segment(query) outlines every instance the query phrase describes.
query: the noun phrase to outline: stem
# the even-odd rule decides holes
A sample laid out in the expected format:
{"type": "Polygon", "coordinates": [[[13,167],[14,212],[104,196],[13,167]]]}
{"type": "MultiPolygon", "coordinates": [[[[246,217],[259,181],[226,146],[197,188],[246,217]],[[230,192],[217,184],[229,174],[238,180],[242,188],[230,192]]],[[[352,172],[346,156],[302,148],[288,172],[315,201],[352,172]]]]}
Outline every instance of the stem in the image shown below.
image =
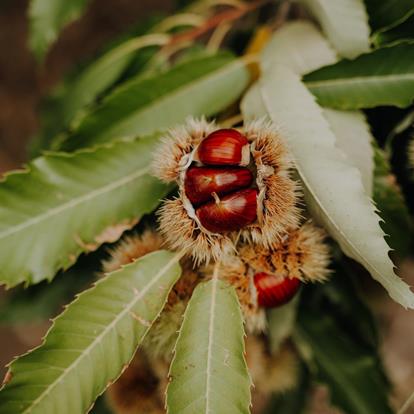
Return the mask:
{"type": "Polygon", "coordinates": [[[256,0],[245,4],[236,9],[226,10],[213,16],[207,20],[200,26],[186,32],[175,35],[171,40],[169,44],[174,44],[196,39],[207,32],[213,29],[226,22],[231,22],[240,18],[246,14],[259,8],[271,0],[256,0]]]}

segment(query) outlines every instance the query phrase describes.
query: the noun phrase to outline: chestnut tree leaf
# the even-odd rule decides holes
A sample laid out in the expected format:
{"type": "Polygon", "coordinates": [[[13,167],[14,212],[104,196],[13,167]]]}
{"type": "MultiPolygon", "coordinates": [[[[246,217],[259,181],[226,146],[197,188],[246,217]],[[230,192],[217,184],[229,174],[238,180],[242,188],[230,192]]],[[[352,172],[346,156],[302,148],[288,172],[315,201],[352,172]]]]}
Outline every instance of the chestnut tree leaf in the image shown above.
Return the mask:
{"type": "Polygon", "coordinates": [[[52,278],[58,269],[67,267],[74,263],[80,253],[94,250],[103,243],[116,241],[124,230],[131,228],[143,215],[152,211],[169,189],[149,174],[152,152],[159,141],[152,137],[129,142],[120,142],[91,150],[84,150],[72,154],[58,153],[50,153],[36,159],[28,165],[27,170],[10,173],[0,185],[1,206],[0,211],[0,281],[11,287],[21,282],[33,283],[52,278]]]}
{"type": "Polygon", "coordinates": [[[369,51],[370,47],[370,28],[368,24],[368,17],[363,0],[300,0],[317,19],[326,35],[332,44],[341,56],[348,58],[353,58],[362,53],[369,51]]]}
{"type": "Polygon", "coordinates": [[[31,49],[39,60],[43,59],[49,47],[57,38],[60,32],[66,25],[79,18],[89,4],[90,0],[52,0],[31,0],[29,7],[29,12],[30,32],[29,41],[31,49]]]}
{"type": "Polygon", "coordinates": [[[163,308],[170,290],[181,274],[179,263],[180,255],[158,250],[108,275],[97,282],[93,287],[79,295],[53,323],[42,345],[11,363],[10,371],[7,377],[11,378],[0,391],[0,414],[18,413],[23,414],[81,414],[88,412],[96,398],[120,375],[132,358],[138,346],[163,308]]]}
{"type": "Polygon", "coordinates": [[[183,322],[175,348],[175,353],[170,370],[170,380],[167,390],[167,413],[172,414],[200,414],[204,413],[225,414],[235,414],[250,413],[250,405],[251,401],[250,392],[251,381],[248,373],[245,357],[243,319],[235,289],[217,278],[211,280],[200,284],[196,288],[185,312],[183,322]]]}
{"type": "Polygon", "coordinates": [[[366,6],[369,13],[369,20],[371,25],[374,30],[394,26],[404,21],[414,13],[414,3],[410,0],[365,0],[366,6]]]}
{"type": "Polygon", "coordinates": [[[217,55],[188,61],[177,65],[167,72],[149,77],[135,79],[125,83],[108,96],[96,110],[85,116],[78,128],[62,145],[62,150],[71,150],[111,141],[121,136],[125,137],[148,134],[165,129],[183,121],[190,115],[197,116],[207,116],[212,115],[225,108],[237,99],[248,85],[249,75],[244,62],[240,60],[235,60],[230,54],[222,53],[217,55]]]}
{"type": "Polygon", "coordinates": [[[407,107],[414,101],[414,42],[404,42],[375,50],[360,56],[353,60],[343,60],[335,64],[327,66],[308,74],[304,78],[306,85],[316,97],[320,105],[338,109],[352,109],[369,108],[384,105],[392,105],[400,107],[407,107]]]}
{"type": "Polygon", "coordinates": [[[322,66],[329,65],[337,62],[338,59],[337,54],[324,36],[311,22],[298,20],[291,23],[287,23],[275,32],[263,50],[260,57],[260,63],[263,70],[270,70],[275,63],[284,64],[296,73],[301,75],[318,69],[322,66]]]}
{"type": "Polygon", "coordinates": [[[305,308],[300,314],[295,338],[311,350],[312,359],[317,370],[318,379],[329,386],[332,403],[346,413],[371,414],[392,414],[393,412],[387,400],[388,389],[386,380],[377,357],[370,348],[359,342],[347,330],[342,328],[330,313],[316,312],[305,308]]]}
{"type": "Polygon", "coordinates": [[[70,83],[70,88],[67,89],[62,101],[62,112],[64,116],[64,122],[65,126],[72,120],[79,110],[92,103],[96,98],[101,93],[116,81],[126,68],[133,58],[135,53],[140,49],[147,48],[153,46],[160,46],[167,43],[169,36],[164,34],[149,34],[128,40],[105,53],[86,68],[74,81],[70,83]]]}
{"type": "Polygon", "coordinates": [[[323,115],[328,122],[336,138],[335,144],[339,148],[346,154],[349,163],[360,170],[362,182],[364,186],[366,194],[371,196],[373,192],[374,166],[374,150],[372,144],[374,139],[371,133],[369,125],[364,114],[360,111],[340,111],[327,108],[323,110],[323,115]]]}
{"type": "MultiPolygon", "coordinates": [[[[273,35],[261,55],[260,63],[264,71],[271,70],[273,65],[278,63],[286,65],[296,73],[302,75],[326,65],[334,63],[338,60],[336,53],[329,44],[327,40],[315,26],[309,22],[303,21],[297,21],[285,25],[273,35]]],[[[373,138],[370,132],[370,128],[363,114],[357,111],[341,111],[329,109],[324,109],[324,115],[336,137],[335,145],[344,151],[348,158],[349,162],[360,170],[364,186],[367,194],[372,195],[374,156],[371,144],[373,138]]],[[[257,109],[260,104],[260,96],[258,96],[256,104],[251,106],[257,109]]],[[[246,113],[248,108],[244,108],[246,113]]]]}
{"type": "Polygon", "coordinates": [[[293,154],[298,172],[302,182],[308,207],[315,219],[324,225],[334,239],[338,242],[345,254],[362,264],[371,273],[372,277],[384,286],[392,298],[405,307],[414,309],[414,295],[409,288],[394,272],[394,266],[388,255],[389,248],[384,238],[374,206],[364,190],[359,171],[349,163],[345,153],[335,146],[335,136],[323,115],[323,111],[317,104],[298,76],[287,68],[276,64],[271,72],[267,73],[250,93],[257,96],[252,100],[247,96],[243,107],[248,107],[250,116],[256,112],[249,102],[253,103],[258,100],[257,93],[261,95],[262,104],[266,109],[266,113],[256,113],[257,117],[268,115],[276,125],[280,125],[284,136],[288,143],[293,154]]]}

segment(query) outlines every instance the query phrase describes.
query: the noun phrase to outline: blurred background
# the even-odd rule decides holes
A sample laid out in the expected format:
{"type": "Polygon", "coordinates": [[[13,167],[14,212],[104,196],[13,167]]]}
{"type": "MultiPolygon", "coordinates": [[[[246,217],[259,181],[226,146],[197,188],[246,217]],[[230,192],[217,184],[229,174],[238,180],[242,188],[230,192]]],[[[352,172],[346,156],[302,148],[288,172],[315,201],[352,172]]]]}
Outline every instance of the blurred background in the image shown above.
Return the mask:
{"type": "MultiPolygon", "coordinates": [[[[55,87],[71,69],[82,62],[86,58],[90,59],[109,41],[150,15],[158,14],[167,15],[178,3],[172,0],[96,0],[92,2],[86,14],[78,21],[68,26],[51,49],[42,65],[38,65],[27,44],[28,27],[27,14],[28,0],[0,0],[0,174],[19,167],[28,159],[27,150],[30,140],[34,137],[40,126],[40,100],[55,87]]],[[[394,400],[396,407],[400,405],[414,389],[414,312],[406,311],[381,294],[371,304],[379,320],[383,342],[382,352],[391,380],[395,385],[394,400]]],[[[39,344],[49,325],[48,318],[41,318],[48,312],[37,309],[40,317],[33,318],[27,317],[31,310],[30,306],[36,307],[38,303],[45,303],[56,300],[53,296],[60,288],[48,290],[50,298],[42,297],[42,301],[36,302],[37,288],[31,291],[34,298],[27,306],[25,294],[21,293],[22,302],[26,303],[24,308],[18,307],[18,300],[13,308],[8,307],[8,294],[0,287],[0,378],[6,373],[5,365],[14,357],[39,344]],[[7,315],[2,313],[7,308],[7,315]]],[[[328,407],[326,393],[323,388],[317,388],[312,405],[313,412],[320,414],[337,412],[328,407]]],[[[414,286],[414,260],[408,257],[401,266],[401,274],[410,285],[414,286]]],[[[79,290],[88,280],[75,280],[71,278],[68,283],[73,283],[73,293],[79,290]]],[[[409,412],[414,413],[414,408],[409,412]]]]}

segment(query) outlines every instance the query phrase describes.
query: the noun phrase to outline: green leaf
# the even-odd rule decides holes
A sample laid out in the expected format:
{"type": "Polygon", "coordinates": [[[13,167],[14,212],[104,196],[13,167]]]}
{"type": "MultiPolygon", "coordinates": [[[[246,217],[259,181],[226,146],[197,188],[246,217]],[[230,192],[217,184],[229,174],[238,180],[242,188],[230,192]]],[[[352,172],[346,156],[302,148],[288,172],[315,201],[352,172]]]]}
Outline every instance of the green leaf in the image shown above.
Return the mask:
{"type": "Polygon", "coordinates": [[[352,61],[344,60],[330,66],[325,67],[306,75],[304,79],[308,88],[317,98],[320,105],[340,109],[351,109],[368,108],[383,105],[394,105],[400,107],[410,106],[414,98],[414,43],[402,43],[393,46],[382,48],[360,56],[352,61]]]}
{"type": "Polygon", "coordinates": [[[158,141],[153,136],[145,139],[128,142],[121,142],[92,150],[88,150],[72,154],[56,153],[37,158],[28,167],[26,171],[11,173],[0,185],[0,198],[2,202],[0,213],[0,281],[11,287],[21,282],[33,283],[52,278],[58,269],[67,267],[73,263],[81,252],[93,251],[103,243],[116,241],[124,230],[131,228],[143,215],[152,211],[169,189],[149,174],[151,154],[158,141]]]}
{"type": "Polygon", "coordinates": [[[412,225],[409,211],[401,191],[395,178],[392,174],[390,165],[385,155],[381,149],[375,148],[375,161],[374,200],[378,208],[380,217],[384,220],[382,227],[385,233],[389,236],[388,240],[391,247],[396,250],[396,254],[402,257],[406,257],[411,253],[412,249],[411,245],[412,241],[412,225]]]}
{"type": "MultiPolygon", "coordinates": [[[[250,93],[254,95],[261,94],[262,104],[267,110],[265,114],[256,112],[256,116],[268,115],[276,125],[283,125],[285,137],[293,154],[298,172],[302,182],[308,207],[315,219],[324,225],[333,238],[339,243],[344,253],[361,263],[371,274],[373,278],[383,285],[394,300],[408,308],[414,308],[414,296],[407,285],[394,273],[394,266],[388,256],[389,248],[384,239],[384,234],[379,225],[379,219],[369,198],[365,193],[358,170],[349,164],[345,154],[335,146],[335,138],[322,112],[298,77],[285,67],[275,66],[272,73],[268,73],[250,93]]],[[[250,115],[255,113],[256,98],[251,100],[247,94],[244,106],[249,108],[250,115]]]]}
{"type": "Polygon", "coordinates": [[[251,384],[244,355],[244,340],[243,319],[235,290],[216,277],[208,282],[198,285],[188,305],[175,349],[175,353],[170,370],[171,380],[167,389],[167,408],[169,414],[200,414],[204,413],[225,414],[241,414],[250,412],[249,406],[251,402],[250,389],[251,384]]]}
{"type": "Polygon", "coordinates": [[[319,378],[330,387],[332,402],[345,412],[355,414],[391,414],[392,412],[387,400],[387,388],[381,368],[376,357],[372,354],[372,350],[358,343],[349,332],[343,330],[329,314],[322,314],[318,312],[313,312],[308,309],[300,313],[299,323],[297,332],[299,339],[305,343],[311,349],[313,358],[318,370],[319,378]]]}
{"type": "Polygon", "coordinates": [[[0,392],[0,414],[82,414],[88,411],[95,400],[122,372],[133,356],[138,345],[162,310],[170,290],[180,275],[179,255],[160,250],[130,264],[100,280],[95,286],[80,295],[54,322],[41,346],[14,361],[11,365],[9,375],[11,379],[0,392]]]}
{"type": "Polygon", "coordinates": [[[80,17],[88,5],[90,0],[52,0],[31,0],[29,9],[30,29],[30,35],[29,40],[31,48],[39,60],[43,59],[49,47],[57,38],[60,32],[66,25],[80,17]]]}
{"type": "Polygon", "coordinates": [[[140,49],[152,46],[159,46],[164,44],[169,40],[169,35],[159,34],[146,35],[131,39],[111,50],[89,65],[76,80],[72,82],[62,102],[62,111],[64,115],[64,124],[67,125],[74,117],[78,111],[94,101],[99,94],[116,81],[134,57],[134,52],[140,49]]]}
{"type": "Polygon", "coordinates": [[[373,42],[378,46],[395,43],[403,41],[414,40],[414,12],[406,20],[400,24],[377,32],[373,37],[373,42]]]}
{"type": "MultiPolygon", "coordinates": [[[[285,25],[273,35],[262,53],[260,61],[265,72],[270,71],[275,64],[284,64],[296,73],[301,75],[337,61],[336,54],[327,41],[312,23],[304,21],[297,21],[285,25]]],[[[359,112],[325,110],[324,115],[336,137],[336,146],[343,150],[348,157],[349,162],[360,170],[364,186],[368,194],[372,195],[373,169],[373,151],[371,145],[372,137],[369,126],[363,114],[359,112]]],[[[256,108],[260,101],[254,107],[256,108]]]]}
{"type": "Polygon", "coordinates": [[[129,136],[144,135],[167,128],[185,120],[188,115],[200,116],[204,115],[208,116],[216,113],[225,108],[237,99],[246,87],[249,80],[249,75],[243,61],[235,60],[227,54],[222,54],[186,62],[175,67],[166,73],[147,78],[130,81],[120,87],[105,99],[98,109],[85,117],[75,132],[63,145],[63,150],[71,150],[81,147],[96,145],[97,143],[108,142],[120,136],[129,136]]]}
{"type": "Polygon", "coordinates": [[[370,131],[370,127],[363,113],[359,111],[340,111],[329,109],[324,109],[323,114],[330,126],[336,138],[336,146],[342,150],[346,155],[349,163],[357,168],[361,174],[361,179],[365,189],[366,194],[371,196],[373,191],[374,159],[374,151],[372,145],[374,139],[370,131]]]}
{"type": "Polygon", "coordinates": [[[368,23],[368,18],[363,0],[301,0],[302,3],[308,7],[310,11],[316,18],[322,27],[328,38],[341,56],[349,58],[353,58],[362,53],[369,51],[370,47],[370,29],[368,23]]]}
{"type": "Polygon", "coordinates": [[[414,11],[414,6],[412,0],[365,0],[366,6],[369,13],[369,18],[371,26],[375,30],[390,26],[393,26],[407,19],[414,11]]]}
{"type": "Polygon", "coordinates": [[[266,46],[261,53],[260,62],[264,71],[271,70],[274,64],[283,64],[287,66],[296,73],[301,75],[315,70],[323,66],[336,63],[338,59],[336,53],[322,34],[313,24],[308,21],[296,21],[286,24],[274,33],[266,46]]]}

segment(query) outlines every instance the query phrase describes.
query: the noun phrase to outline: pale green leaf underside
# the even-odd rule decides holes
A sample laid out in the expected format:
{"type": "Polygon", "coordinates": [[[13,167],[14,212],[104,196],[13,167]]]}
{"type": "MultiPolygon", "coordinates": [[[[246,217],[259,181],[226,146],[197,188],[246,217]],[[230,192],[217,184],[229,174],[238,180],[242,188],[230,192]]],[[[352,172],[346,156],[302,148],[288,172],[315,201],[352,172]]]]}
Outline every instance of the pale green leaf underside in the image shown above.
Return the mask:
{"type": "Polygon", "coordinates": [[[363,184],[367,195],[372,196],[373,188],[374,157],[374,151],[372,145],[373,137],[370,131],[370,127],[363,113],[359,111],[341,111],[330,109],[324,109],[323,114],[330,126],[336,138],[336,146],[342,150],[346,155],[349,163],[357,168],[360,171],[363,184]]]}
{"type": "Polygon", "coordinates": [[[401,107],[409,106],[414,98],[414,43],[403,43],[383,48],[360,56],[352,61],[344,60],[333,65],[322,68],[305,76],[304,79],[307,86],[317,98],[319,104],[338,109],[351,109],[368,108],[383,105],[393,105],[401,107]]]}
{"type": "Polygon", "coordinates": [[[35,159],[29,166],[27,171],[12,173],[0,184],[0,281],[11,287],[23,281],[30,283],[36,283],[44,279],[51,279],[58,269],[67,267],[74,262],[80,253],[96,249],[100,244],[117,240],[123,231],[133,226],[140,217],[156,208],[160,200],[169,189],[149,174],[149,166],[152,152],[158,142],[153,136],[144,139],[128,142],[119,142],[107,147],[70,154],[51,154],[35,159]]]}
{"type": "Polygon", "coordinates": [[[368,23],[368,19],[363,0],[301,0],[309,9],[319,22],[330,41],[341,56],[349,58],[353,58],[362,53],[367,52],[370,48],[370,29],[368,23]]]}
{"type": "Polygon", "coordinates": [[[171,381],[168,386],[167,393],[167,405],[169,414],[239,414],[250,412],[250,380],[244,356],[244,338],[243,321],[238,300],[234,289],[218,279],[214,278],[208,282],[200,284],[195,290],[185,313],[183,323],[176,346],[174,358],[170,370],[171,381]]]}
{"type": "Polygon", "coordinates": [[[31,0],[29,9],[30,27],[30,45],[37,58],[42,59],[47,51],[49,46],[56,40],[63,27],[78,18],[86,8],[90,0],[37,0],[31,0]]]}
{"type": "MultiPolygon", "coordinates": [[[[260,59],[263,71],[271,70],[273,65],[280,63],[286,65],[295,73],[302,75],[326,65],[332,64],[337,61],[337,55],[326,39],[314,25],[304,20],[287,24],[275,33],[264,50],[260,59]]],[[[372,195],[374,161],[371,143],[373,139],[368,125],[363,114],[359,112],[342,111],[326,109],[324,115],[336,137],[335,145],[346,153],[349,162],[360,170],[364,186],[367,194],[372,195]]]]}
{"type": "Polygon", "coordinates": [[[268,115],[276,124],[281,126],[284,136],[287,140],[294,156],[299,174],[303,184],[307,204],[313,216],[321,222],[340,245],[343,251],[366,267],[373,277],[385,287],[392,298],[404,306],[410,308],[414,307],[414,295],[403,281],[395,275],[393,265],[388,256],[389,248],[384,239],[384,234],[379,225],[379,219],[370,200],[365,194],[358,170],[349,164],[345,154],[335,146],[335,137],[323,115],[322,110],[314,101],[312,96],[294,73],[282,66],[275,66],[272,72],[267,74],[256,88],[250,91],[243,106],[249,108],[249,117],[256,112],[252,106],[261,97],[266,113],[255,113],[259,116],[268,115]],[[250,96],[256,95],[253,100],[250,96]]]}
{"type": "Polygon", "coordinates": [[[130,264],[100,280],[95,286],[83,293],[56,319],[47,336],[43,345],[12,363],[11,367],[12,379],[0,392],[0,414],[84,414],[110,383],[119,376],[132,357],[138,345],[163,308],[169,291],[180,275],[179,256],[162,250],[148,255],[137,261],[130,264]]]}
{"type": "Polygon", "coordinates": [[[249,75],[244,62],[239,60],[235,60],[227,54],[193,60],[180,64],[166,73],[147,78],[140,78],[128,82],[120,87],[105,99],[100,107],[95,111],[85,117],[74,134],[67,139],[62,148],[66,150],[71,150],[110,141],[121,136],[129,136],[144,135],[165,129],[183,121],[189,116],[207,116],[212,115],[227,107],[239,97],[249,82],[249,75]]]}
{"type": "Polygon", "coordinates": [[[284,64],[296,73],[301,75],[318,69],[322,66],[332,64],[337,62],[337,54],[322,34],[311,22],[305,21],[297,21],[285,24],[281,29],[277,30],[261,53],[260,62],[264,71],[270,70],[275,63],[284,64]]]}

